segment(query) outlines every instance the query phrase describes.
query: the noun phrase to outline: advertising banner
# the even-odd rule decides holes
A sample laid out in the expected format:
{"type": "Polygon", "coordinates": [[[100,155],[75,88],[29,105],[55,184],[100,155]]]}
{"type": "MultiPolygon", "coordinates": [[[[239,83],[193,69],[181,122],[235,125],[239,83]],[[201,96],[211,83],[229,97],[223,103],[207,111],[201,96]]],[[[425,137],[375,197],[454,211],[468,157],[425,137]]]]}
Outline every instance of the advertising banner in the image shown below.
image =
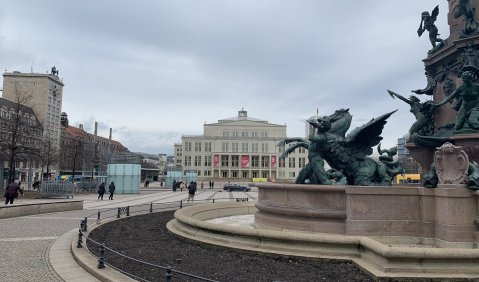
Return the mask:
{"type": "Polygon", "coordinates": [[[219,161],[219,155],[214,155],[213,157],[213,161],[214,167],[218,167],[220,159],[219,161]]]}
{"type": "Polygon", "coordinates": [[[277,158],[277,156],[271,156],[271,166],[272,168],[276,168],[277,158]]]}
{"type": "Polygon", "coordinates": [[[249,168],[249,156],[245,155],[247,156],[241,156],[241,168],[249,168]]]}

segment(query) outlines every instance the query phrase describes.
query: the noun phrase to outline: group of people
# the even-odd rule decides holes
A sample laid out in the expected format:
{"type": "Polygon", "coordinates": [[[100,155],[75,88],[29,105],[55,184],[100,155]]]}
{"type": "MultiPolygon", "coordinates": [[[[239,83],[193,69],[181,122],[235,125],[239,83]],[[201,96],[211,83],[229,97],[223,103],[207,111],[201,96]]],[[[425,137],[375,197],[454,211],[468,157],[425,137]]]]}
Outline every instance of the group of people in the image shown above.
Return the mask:
{"type": "MultiPolygon", "coordinates": [[[[103,200],[103,195],[104,195],[106,191],[105,187],[105,183],[103,182],[99,185],[98,190],[98,200],[103,200]]],[[[114,192],[116,188],[114,182],[112,181],[108,188],[110,194],[108,199],[110,200],[114,200],[113,199],[114,192]]]]}

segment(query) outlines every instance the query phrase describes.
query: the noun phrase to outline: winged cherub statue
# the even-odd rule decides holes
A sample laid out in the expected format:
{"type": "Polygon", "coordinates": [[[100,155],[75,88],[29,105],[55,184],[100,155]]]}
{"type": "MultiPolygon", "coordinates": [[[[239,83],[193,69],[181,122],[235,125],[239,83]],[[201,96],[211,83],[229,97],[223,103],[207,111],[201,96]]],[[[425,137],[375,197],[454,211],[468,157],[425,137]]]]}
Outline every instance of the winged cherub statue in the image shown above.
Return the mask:
{"type": "Polygon", "coordinates": [[[439,35],[438,30],[434,23],[435,23],[436,20],[439,13],[439,6],[437,5],[430,14],[426,11],[422,12],[421,17],[421,21],[419,29],[417,31],[419,37],[420,37],[426,29],[429,33],[429,38],[431,43],[433,47],[429,52],[431,53],[436,51],[437,49],[438,48],[442,46],[444,42],[444,40],[438,37],[439,35]],[[438,43],[440,44],[435,44],[438,43]]]}

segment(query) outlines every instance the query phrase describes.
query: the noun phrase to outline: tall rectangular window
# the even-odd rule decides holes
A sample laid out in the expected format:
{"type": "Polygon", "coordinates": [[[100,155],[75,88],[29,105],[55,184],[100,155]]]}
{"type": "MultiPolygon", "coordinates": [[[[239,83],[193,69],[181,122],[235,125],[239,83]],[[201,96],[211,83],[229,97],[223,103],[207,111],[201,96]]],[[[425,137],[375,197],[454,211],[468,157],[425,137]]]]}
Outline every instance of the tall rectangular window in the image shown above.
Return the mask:
{"type": "Polygon", "coordinates": [[[261,167],[264,168],[269,168],[269,156],[262,156],[261,159],[261,167]]]}
{"type": "Polygon", "coordinates": [[[295,158],[293,157],[288,158],[289,160],[289,168],[295,168],[295,158]]]}
{"type": "Polygon", "coordinates": [[[226,142],[222,142],[222,152],[228,152],[229,146],[227,145],[230,145],[226,142]]]}
{"type": "Polygon", "coordinates": [[[201,152],[201,142],[195,142],[195,152],[201,152]]]}
{"type": "Polygon", "coordinates": [[[230,157],[232,158],[231,159],[232,167],[239,167],[239,156],[235,155],[234,155],[230,157]]]}
{"type": "Polygon", "coordinates": [[[251,159],[251,166],[254,168],[258,168],[259,166],[259,156],[252,156],[251,159]]]}
{"type": "Polygon", "coordinates": [[[242,151],[243,153],[247,153],[248,151],[248,143],[242,143],[242,151]]]}
{"type": "Polygon", "coordinates": [[[196,167],[201,166],[201,156],[195,156],[195,160],[194,164],[196,167]]]}
{"type": "Polygon", "coordinates": [[[211,156],[205,156],[204,161],[204,165],[207,166],[211,166],[211,156]]]}
{"type": "Polygon", "coordinates": [[[232,143],[232,152],[237,153],[238,152],[238,148],[239,146],[238,145],[240,144],[236,143],[232,143]]]}
{"type": "Polygon", "coordinates": [[[211,152],[211,142],[206,142],[205,145],[205,152],[211,152]]]}
{"type": "Polygon", "coordinates": [[[300,157],[299,156],[298,161],[299,168],[303,168],[305,165],[305,157],[300,157]]]}
{"type": "Polygon", "coordinates": [[[254,153],[258,153],[258,143],[253,143],[252,146],[252,152],[254,153]]]}
{"type": "Polygon", "coordinates": [[[221,166],[224,167],[228,167],[229,165],[229,155],[222,155],[221,158],[221,166]]]}
{"type": "Polygon", "coordinates": [[[262,153],[268,153],[268,143],[262,143],[262,153]]]}

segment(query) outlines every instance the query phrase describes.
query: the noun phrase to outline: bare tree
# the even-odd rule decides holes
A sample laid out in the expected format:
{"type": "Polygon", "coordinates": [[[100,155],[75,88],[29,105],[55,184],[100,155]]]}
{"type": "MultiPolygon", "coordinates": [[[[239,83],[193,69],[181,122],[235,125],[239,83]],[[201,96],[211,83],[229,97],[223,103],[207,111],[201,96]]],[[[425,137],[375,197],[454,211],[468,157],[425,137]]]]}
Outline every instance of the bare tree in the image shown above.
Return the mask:
{"type": "Polygon", "coordinates": [[[0,99],[1,110],[0,111],[0,156],[3,161],[7,161],[9,165],[8,181],[11,182],[15,179],[15,163],[21,161],[33,160],[32,156],[35,155],[40,145],[43,129],[31,108],[27,106],[31,100],[31,96],[15,82],[14,91],[14,101],[4,99],[0,99]]]}
{"type": "Polygon", "coordinates": [[[43,174],[44,168],[46,168],[46,174],[48,178],[50,175],[50,167],[58,163],[59,157],[59,151],[57,147],[55,145],[54,140],[48,135],[43,137],[40,148],[36,152],[36,158],[39,162],[42,170],[42,176],[43,174]]]}
{"type": "Polygon", "coordinates": [[[78,169],[82,169],[83,160],[84,156],[84,142],[83,137],[78,136],[76,137],[67,137],[63,138],[60,153],[60,169],[63,171],[72,171],[72,182],[74,179],[75,174],[78,169]]]}

